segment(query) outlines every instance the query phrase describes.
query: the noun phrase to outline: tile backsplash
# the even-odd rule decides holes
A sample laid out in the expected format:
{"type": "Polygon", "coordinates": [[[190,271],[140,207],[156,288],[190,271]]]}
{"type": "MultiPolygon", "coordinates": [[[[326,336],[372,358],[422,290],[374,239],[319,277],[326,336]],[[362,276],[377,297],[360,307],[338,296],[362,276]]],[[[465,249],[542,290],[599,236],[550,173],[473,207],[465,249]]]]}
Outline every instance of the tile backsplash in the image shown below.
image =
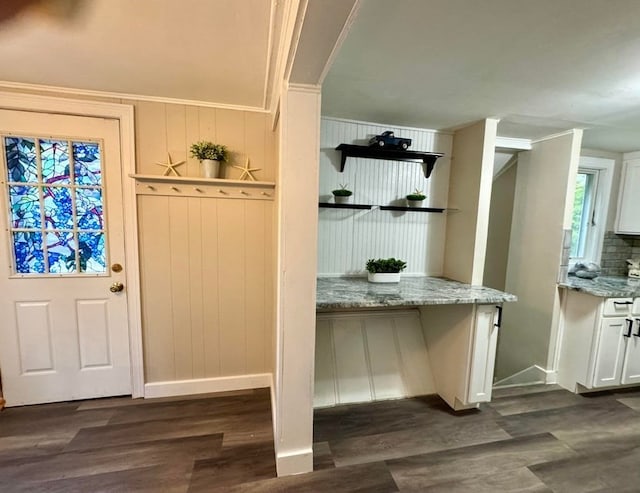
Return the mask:
{"type": "Polygon", "coordinates": [[[628,272],[627,268],[626,259],[633,258],[640,258],[640,236],[624,235],[619,235],[610,231],[605,233],[604,237],[601,261],[601,275],[606,276],[626,276],[628,272]]]}

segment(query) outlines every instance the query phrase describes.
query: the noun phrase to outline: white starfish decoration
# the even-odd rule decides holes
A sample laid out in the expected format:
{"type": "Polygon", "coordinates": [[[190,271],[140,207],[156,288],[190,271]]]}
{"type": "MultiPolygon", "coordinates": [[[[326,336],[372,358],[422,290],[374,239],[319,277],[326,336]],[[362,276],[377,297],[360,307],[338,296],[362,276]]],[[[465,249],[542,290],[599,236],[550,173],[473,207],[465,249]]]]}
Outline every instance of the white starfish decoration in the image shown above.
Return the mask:
{"type": "Polygon", "coordinates": [[[253,181],[257,181],[255,177],[252,174],[252,172],[261,170],[261,168],[251,168],[249,164],[249,159],[247,158],[244,166],[233,165],[232,167],[242,170],[239,180],[243,180],[247,178],[251,179],[253,181]]]}
{"type": "Polygon", "coordinates": [[[155,164],[166,168],[162,176],[167,176],[173,173],[176,176],[180,176],[175,168],[185,163],[185,161],[180,161],[176,163],[172,163],[170,154],[168,152],[167,157],[168,155],[167,163],[163,163],[157,162],[155,164]]]}

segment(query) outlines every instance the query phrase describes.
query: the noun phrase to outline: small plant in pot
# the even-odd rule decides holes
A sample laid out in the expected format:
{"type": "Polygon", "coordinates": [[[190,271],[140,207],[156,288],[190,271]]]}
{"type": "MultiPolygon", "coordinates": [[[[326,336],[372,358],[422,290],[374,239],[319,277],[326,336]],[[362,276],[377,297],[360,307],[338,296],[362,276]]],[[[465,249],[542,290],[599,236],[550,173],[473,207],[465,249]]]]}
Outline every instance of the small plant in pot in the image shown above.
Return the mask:
{"type": "Polygon", "coordinates": [[[400,279],[400,272],[406,268],[406,262],[393,258],[388,258],[386,259],[369,259],[366,264],[366,268],[368,272],[368,281],[375,283],[397,283],[400,279]]]}
{"type": "Polygon", "coordinates": [[[353,192],[347,189],[348,185],[344,185],[340,184],[340,189],[333,190],[332,193],[334,195],[334,199],[336,204],[346,204],[350,202],[353,192]]]}
{"type": "Polygon", "coordinates": [[[228,151],[226,146],[213,143],[209,141],[200,141],[191,145],[190,150],[192,156],[200,161],[202,165],[203,176],[207,178],[217,178],[219,173],[219,164],[222,162],[226,162],[228,158],[228,151]]]}
{"type": "Polygon", "coordinates": [[[422,204],[426,197],[421,190],[416,189],[413,193],[406,196],[407,201],[409,207],[422,207],[422,204]]]}

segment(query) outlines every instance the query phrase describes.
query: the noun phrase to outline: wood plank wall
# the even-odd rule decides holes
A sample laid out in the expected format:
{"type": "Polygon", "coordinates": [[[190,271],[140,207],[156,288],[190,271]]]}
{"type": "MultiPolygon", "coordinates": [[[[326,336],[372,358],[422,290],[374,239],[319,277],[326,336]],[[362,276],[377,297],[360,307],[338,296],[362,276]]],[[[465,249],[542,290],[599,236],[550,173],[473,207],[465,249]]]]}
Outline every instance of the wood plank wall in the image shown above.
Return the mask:
{"type": "MultiPolygon", "coordinates": [[[[333,202],[331,191],[346,183],[354,193],[352,199],[353,203],[380,205],[406,205],[405,196],[418,188],[428,195],[423,207],[447,208],[452,135],[429,130],[402,128],[328,118],[323,118],[321,127],[320,188],[320,202],[333,202]],[[344,172],[339,172],[340,152],[334,148],[341,143],[366,145],[370,136],[392,129],[397,135],[414,139],[410,150],[416,150],[445,153],[444,157],[438,159],[430,179],[425,179],[421,163],[355,158],[347,158],[344,172]]],[[[318,275],[363,274],[367,258],[394,257],[407,261],[405,274],[426,275],[442,275],[446,223],[446,214],[434,213],[378,211],[320,208],[319,213],[318,252],[318,275]]]]}
{"type": "Polygon", "coordinates": [[[390,310],[377,312],[352,312],[320,313],[317,317],[316,339],[314,407],[324,407],[342,404],[408,397],[435,393],[435,388],[418,310],[390,310]]]}
{"type": "MultiPolygon", "coordinates": [[[[274,311],[274,204],[272,200],[256,200],[140,195],[138,199],[145,370],[146,383],[271,372],[273,367],[274,311]]],[[[200,176],[199,163],[187,154],[191,143],[203,139],[227,145],[231,151],[230,164],[242,165],[248,156],[252,167],[263,168],[255,174],[259,181],[273,181],[275,176],[275,134],[271,133],[267,114],[127,100],[136,107],[137,174],[162,174],[163,170],[155,162],[166,162],[168,152],[173,162],[185,160],[186,164],[178,168],[182,176],[200,176]]],[[[224,178],[237,179],[241,171],[227,165],[222,168],[224,178]]]]}

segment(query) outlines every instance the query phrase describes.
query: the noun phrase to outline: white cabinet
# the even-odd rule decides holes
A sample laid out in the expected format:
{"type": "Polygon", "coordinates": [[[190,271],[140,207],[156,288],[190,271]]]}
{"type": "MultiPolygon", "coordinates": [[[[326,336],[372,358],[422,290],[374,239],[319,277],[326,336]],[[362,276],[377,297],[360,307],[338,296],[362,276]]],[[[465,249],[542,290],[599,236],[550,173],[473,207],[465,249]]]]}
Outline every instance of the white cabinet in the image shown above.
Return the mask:
{"type": "Polygon", "coordinates": [[[573,391],[606,388],[640,383],[640,299],[620,298],[605,299],[573,291],[565,291],[563,302],[563,334],[558,371],[558,381],[561,386],[573,391]]]}
{"type": "Polygon", "coordinates": [[[496,319],[496,307],[492,305],[479,305],[476,310],[475,327],[473,338],[467,394],[467,403],[474,403],[489,402],[491,397],[499,324],[496,319]]]}
{"type": "Polygon", "coordinates": [[[422,324],[437,393],[455,410],[469,409],[491,400],[497,341],[500,322],[499,308],[494,305],[462,305],[437,305],[421,307],[422,324]]]}
{"type": "Polygon", "coordinates": [[[640,158],[625,160],[622,172],[619,193],[615,232],[622,234],[640,234],[640,158]]]}

